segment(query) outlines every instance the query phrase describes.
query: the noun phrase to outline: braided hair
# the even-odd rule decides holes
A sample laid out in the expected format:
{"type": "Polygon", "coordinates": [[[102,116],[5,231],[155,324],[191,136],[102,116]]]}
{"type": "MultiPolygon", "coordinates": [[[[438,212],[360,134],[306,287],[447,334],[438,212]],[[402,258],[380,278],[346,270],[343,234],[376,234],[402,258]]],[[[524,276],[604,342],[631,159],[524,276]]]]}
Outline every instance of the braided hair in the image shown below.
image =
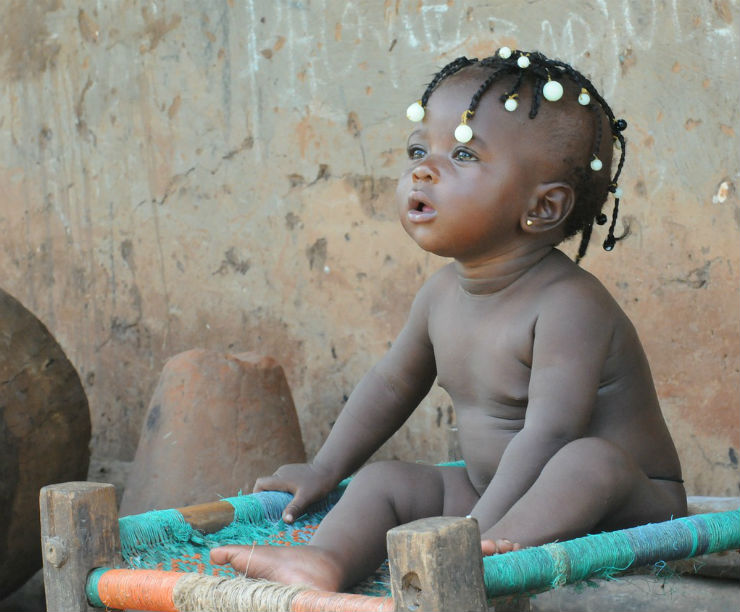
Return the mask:
{"type": "Polygon", "coordinates": [[[519,93],[525,81],[531,84],[532,90],[529,118],[534,119],[541,107],[543,99],[555,101],[562,97],[563,88],[559,81],[569,82],[579,88],[578,102],[593,113],[594,127],[593,158],[589,168],[575,167],[572,171],[576,199],[574,207],[564,226],[564,239],[581,233],[581,239],[576,258],[577,264],[584,257],[589,244],[594,222],[603,226],[609,219],[601,210],[609,192],[614,194],[614,204],[607,236],[602,247],[610,252],[618,241],[625,237],[626,233],[617,237],[615,231],[621,194],[618,184],[625,160],[626,142],[621,132],[628,126],[623,119],[617,119],[609,106],[589,79],[565,62],[549,58],[538,52],[526,52],[502,47],[492,56],[482,59],[459,57],[442,68],[433,78],[415,106],[413,120],[418,121],[422,118],[430,96],[442,81],[466,68],[479,67],[490,72],[473,95],[467,110],[463,113],[462,124],[475,114],[481,98],[494,84],[504,79],[514,82],[499,98],[507,110],[514,111],[518,106],[519,93]],[[608,184],[598,175],[603,166],[598,156],[601,146],[603,128],[602,121],[606,115],[613,141],[619,144],[620,154],[616,169],[608,184]]]}

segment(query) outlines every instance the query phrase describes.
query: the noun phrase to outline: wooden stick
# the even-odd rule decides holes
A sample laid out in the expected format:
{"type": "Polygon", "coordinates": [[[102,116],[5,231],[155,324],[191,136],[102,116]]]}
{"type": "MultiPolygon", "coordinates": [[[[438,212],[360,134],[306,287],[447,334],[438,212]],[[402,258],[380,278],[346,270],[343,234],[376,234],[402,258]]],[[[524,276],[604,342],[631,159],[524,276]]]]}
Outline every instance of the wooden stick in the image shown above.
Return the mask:
{"type": "Polygon", "coordinates": [[[40,491],[41,538],[43,558],[43,572],[47,607],[48,611],[83,612],[94,612],[95,608],[89,607],[85,593],[85,586],[88,573],[96,567],[103,566],[113,567],[121,564],[120,540],[116,499],[114,485],[89,482],[71,482],[45,486],[40,491]]]}
{"type": "Polygon", "coordinates": [[[416,521],[390,530],[387,536],[392,591],[397,611],[417,610],[421,612],[441,611],[483,612],[487,610],[486,596],[484,587],[480,537],[477,521],[471,518],[445,517],[434,517],[416,521]]]}
{"type": "Polygon", "coordinates": [[[177,509],[188,523],[194,528],[204,533],[214,533],[232,523],[234,518],[234,507],[228,502],[222,501],[201,504],[188,506],[177,509]]]}

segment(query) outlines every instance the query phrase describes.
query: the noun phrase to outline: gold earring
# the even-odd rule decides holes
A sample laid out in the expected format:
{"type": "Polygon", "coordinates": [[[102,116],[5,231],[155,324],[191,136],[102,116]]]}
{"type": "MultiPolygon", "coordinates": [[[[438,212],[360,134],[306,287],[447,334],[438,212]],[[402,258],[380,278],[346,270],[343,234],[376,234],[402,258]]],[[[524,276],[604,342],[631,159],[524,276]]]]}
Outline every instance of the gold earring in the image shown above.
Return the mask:
{"type": "Polygon", "coordinates": [[[533,223],[532,219],[527,219],[526,221],[526,225],[528,226],[532,226],[533,224],[533,223]]]}

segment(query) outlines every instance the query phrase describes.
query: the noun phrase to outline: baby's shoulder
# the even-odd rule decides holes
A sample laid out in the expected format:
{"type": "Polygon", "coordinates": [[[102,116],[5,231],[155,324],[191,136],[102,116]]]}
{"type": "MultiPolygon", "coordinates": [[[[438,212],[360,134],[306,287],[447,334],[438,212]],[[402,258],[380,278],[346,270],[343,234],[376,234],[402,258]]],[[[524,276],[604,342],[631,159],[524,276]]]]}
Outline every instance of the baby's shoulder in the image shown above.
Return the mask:
{"type": "Polygon", "coordinates": [[[412,303],[409,316],[409,320],[417,320],[428,319],[432,305],[439,300],[440,296],[446,293],[455,279],[454,270],[451,265],[447,265],[434,273],[428,278],[417,292],[412,303]]]}
{"type": "Polygon", "coordinates": [[[622,318],[624,314],[612,295],[599,279],[564,256],[555,260],[548,269],[544,270],[537,286],[540,293],[538,301],[543,312],[550,310],[556,311],[560,317],[564,316],[579,317],[587,315],[610,319],[622,318]]]}
{"type": "Polygon", "coordinates": [[[417,294],[417,298],[424,299],[430,299],[443,293],[456,286],[457,278],[454,268],[454,264],[450,263],[445,265],[432,274],[424,283],[417,294]]]}

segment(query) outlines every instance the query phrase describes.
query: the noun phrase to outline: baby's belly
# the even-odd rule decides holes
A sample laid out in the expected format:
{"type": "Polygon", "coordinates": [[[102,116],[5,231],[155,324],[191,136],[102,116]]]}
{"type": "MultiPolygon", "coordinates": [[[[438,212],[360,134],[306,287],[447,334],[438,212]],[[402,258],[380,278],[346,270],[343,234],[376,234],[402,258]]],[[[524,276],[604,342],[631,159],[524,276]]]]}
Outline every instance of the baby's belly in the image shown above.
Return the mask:
{"type": "Polygon", "coordinates": [[[504,451],[511,440],[523,426],[524,420],[503,419],[480,414],[476,415],[467,415],[462,411],[457,414],[458,436],[462,456],[465,461],[469,479],[480,495],[485,490],[496,471],[504,451]]]}

